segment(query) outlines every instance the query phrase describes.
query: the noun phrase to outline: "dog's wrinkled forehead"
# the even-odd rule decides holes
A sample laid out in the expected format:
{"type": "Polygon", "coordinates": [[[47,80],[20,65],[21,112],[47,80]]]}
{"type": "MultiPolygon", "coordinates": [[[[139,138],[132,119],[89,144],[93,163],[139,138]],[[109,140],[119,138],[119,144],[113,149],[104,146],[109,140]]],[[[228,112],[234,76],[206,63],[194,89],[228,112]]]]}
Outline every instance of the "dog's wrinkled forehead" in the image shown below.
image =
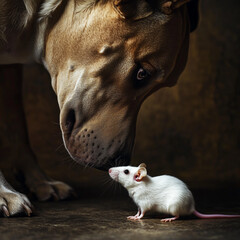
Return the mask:
{"type": "MultiPolygon", "coordinates": [[[[72,35],[77,41],[71,41],[72,48],[71,57],[75,56],[85,61],[89,60],[92,61],[92,57],[104,56],[108,57],[118,53],[123,57],[130,56],[133,61],[139,61],[152,57],[157,62],[156,56],[160,56],[161,52],[160,51],[164,52],[164,47],[167,47],[165,42],[166,40],[171,41],[168,36],[172,28],[175,32],[174,22],[173,16],[166,15],[158,11],[138,20],[128,19],[124,19],[116,12],[111,4],[106,4],[106,6],[96,6],[89,9],[89,13],[86,17],[88,21],[82,21],[80,13],[75,14],[72,30],[72,35]]],[[[169,47],[168,52],[172,49],[174,51],[173,47],[169,47]]],[[[155,65],[159,65],[158,61],[155,65]]],[[[174,46],[177,44],[171,44],[174,46]]],[[[75,59],[79,61],[80,59],[75,59]]]]}
{"type": "Polygon", "coordinates": [[[78,4],[73,5],[69,4],[68,9],[65,14],[69,16],[63,16],[63,21],[59,21],[60,31],[54,34],[62,36],[54,42],[58,46],[58,42],[62,42],[64,39],[63,45],[60,50],[62,58],[73,57],[73,58],[79,54],[82,60],[89,60],[92,54],[102,53],[107,54],[113,53],[119,51],[123,51],[123,45],[128,52],[138,54],[144,53],[152,51],[154,53],[159,52],[158,48],[160,48],[163,42],[167,39],[170,32],[176,30],[176,22],[172,21],[173,16],[165,14],[159,10],[153,9],[146,0],[138,1],[126,1],[114,0],[112,1],[84,1],[87,3],[83,5],[83,1],[76,1],[78,4]],[[69,22],[65,20],[69,18],[69,22]]]}
{"type": "Polygon", "coordinates": [[[138,91],[138,95],[144,93],[142,96],[145,95],[158,84],[163,82],[163,73],[167,76],[174,67],[182,42],[185,37],[184,31],[185,23],[184,25],[183,11],[175,11],[174,14],[166,14],[161,11],[152,10],[145,0],[139,1],[130,1],[116,0],[114,1],[100,1],[98,3],[79,8],[74,5],[69,3],[65,12],[67,16],[63,16],[50,33],[47,41],[46,58],[51,76],[57,76],[58,79],[62,78],[61,83],[57,84],[54,77],[52,77],[54,89],[58,91],[64,83],[64,88],[69,86],[67,91],[71,93],[74,84],[71,84],[70,76],[74,76],[73,82],[81,77],[79,86],[83,86],[83,81],[90,83],[92,79],[104,80],[104,85],[115,84],[117,88],[126,92],[126,89],[131,90],[128,84],[131,77],[139,67],[141,73],[150,73],[154,80],[148,85],[147,89],[143,88],[138,91]],[[141,72],[140,66],[147,71],[141,72]],[[67,83],[64,79],[68,79],[67,83]]]}
{"type": "MultiPolygon", "coordinates": [[[[61,56],[61,61],[65,61],[64,58],[78,58],[77,62],[83,61],[91,60],[100,53],[102,56],[117,52],[132,54],[135,59],[142,57],[136,54],[163,55],[161,51],[165,48],[167,52],[175,51],[174,46],[179,45],[172,40],[180,41],[175,37],[183,32],[181,28],[182,20],[179,12],[174,10],[178,14],[165,14],[172,11],[173,7],[163,7],[162,2],[181,2],[183,3],[189,0],[165,1],[130,0],[86,1],[81,1],[75,0],[73,4],[69,3],[63,17],[56,26],[56,31],[51,32],[56,36],[61,36],[61,39],[54,39],[52,48],[59,47],[58,51],[61,56]]],[[[51,51],[56,55],[56,51],[51,51]]]]}

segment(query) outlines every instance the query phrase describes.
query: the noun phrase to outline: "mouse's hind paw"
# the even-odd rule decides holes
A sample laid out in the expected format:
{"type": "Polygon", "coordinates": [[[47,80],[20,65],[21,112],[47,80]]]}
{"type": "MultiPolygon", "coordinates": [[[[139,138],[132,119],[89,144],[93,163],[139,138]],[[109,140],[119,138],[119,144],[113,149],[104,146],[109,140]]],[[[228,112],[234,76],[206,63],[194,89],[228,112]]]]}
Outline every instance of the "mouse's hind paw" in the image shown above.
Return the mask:
{"type": "Polygon", "coordinates": [[[168,218],[161,219],[161,222],[171,222],[179,218],[179,216],[174,216],[176,217],[168,218]]]}

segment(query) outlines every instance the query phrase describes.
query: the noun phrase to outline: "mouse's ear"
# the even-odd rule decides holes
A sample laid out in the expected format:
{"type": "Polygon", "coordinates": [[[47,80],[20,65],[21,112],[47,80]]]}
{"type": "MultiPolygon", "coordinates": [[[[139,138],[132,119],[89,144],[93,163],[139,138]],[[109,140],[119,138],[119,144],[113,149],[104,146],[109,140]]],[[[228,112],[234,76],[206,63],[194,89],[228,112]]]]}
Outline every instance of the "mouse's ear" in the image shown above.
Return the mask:
{"type": "Polygon", "coordinates": [[[142,168],[140,167],[146,168],[146,164],[144,163],[142,163],[137,167],[142,168]]]}
{"type": "Polygon", "coordinates": [[[147,176],[147,171],[145,167],[139,167],[137,171],[134,176],[134,179],[139,182],[140,180],[141,182],[143,178],[147,176]]]}

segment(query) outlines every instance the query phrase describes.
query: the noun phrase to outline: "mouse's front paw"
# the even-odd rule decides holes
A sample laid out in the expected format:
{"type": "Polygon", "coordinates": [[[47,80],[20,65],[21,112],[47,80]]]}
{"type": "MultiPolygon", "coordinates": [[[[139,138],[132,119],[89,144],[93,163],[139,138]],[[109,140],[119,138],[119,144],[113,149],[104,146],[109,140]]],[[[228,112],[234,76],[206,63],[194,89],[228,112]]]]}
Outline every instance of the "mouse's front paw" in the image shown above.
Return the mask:
{"type": "Polygon", "coordinates": [[[1,189],[0,192],[0,216],[8,217],[11,216],[20,214],[24,214],[28,216],[30,216],[32,213],[32,206],[30,202],[27,197],[23,194],[13,191],[9,189],[1,189]]]}

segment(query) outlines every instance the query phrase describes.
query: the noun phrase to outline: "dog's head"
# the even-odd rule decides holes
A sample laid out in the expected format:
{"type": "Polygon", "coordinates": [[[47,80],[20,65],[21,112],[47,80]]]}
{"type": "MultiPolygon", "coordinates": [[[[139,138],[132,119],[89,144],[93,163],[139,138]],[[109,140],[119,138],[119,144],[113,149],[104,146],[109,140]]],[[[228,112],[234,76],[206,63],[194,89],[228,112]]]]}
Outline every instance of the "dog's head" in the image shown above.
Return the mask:
{"type": "Polygon", "coordinates": [[[72,158],[82,164],[105,169],[117,165],[124,165],[129,163],[134,141],[137,114],[144,99],[159,88],[174,85],[185,66],[187,57],[189,32],[188,18],[184,4],[187,0],[113,0],[87,1],[69,0],[63,13],[58,21],[51,29],[46,39],[45,59],[44,60],[52,79],[52,85],[57,95],[60,108],[60,122],[65,145],[72,158]]]}

